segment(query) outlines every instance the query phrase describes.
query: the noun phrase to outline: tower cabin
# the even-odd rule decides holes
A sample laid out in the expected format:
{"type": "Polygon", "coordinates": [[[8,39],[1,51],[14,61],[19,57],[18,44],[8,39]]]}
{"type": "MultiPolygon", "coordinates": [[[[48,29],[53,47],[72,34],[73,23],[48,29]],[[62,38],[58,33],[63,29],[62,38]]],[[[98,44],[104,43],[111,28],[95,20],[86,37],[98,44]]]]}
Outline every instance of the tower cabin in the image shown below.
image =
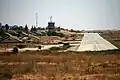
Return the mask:
{"type": "Polygon", "coordinates": [[[52,22],[52,15],[50,18],[50,22],[48,22],[48,26],[47,27],[48,31],[55,32],[55,22],[52,22]]]}

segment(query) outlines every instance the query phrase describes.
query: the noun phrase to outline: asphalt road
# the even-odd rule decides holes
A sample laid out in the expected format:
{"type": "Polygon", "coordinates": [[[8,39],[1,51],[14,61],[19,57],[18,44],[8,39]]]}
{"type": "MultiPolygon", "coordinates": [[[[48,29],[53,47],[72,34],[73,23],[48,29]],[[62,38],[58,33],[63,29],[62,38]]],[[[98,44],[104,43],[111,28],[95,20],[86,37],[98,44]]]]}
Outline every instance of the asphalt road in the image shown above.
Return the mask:
{"type": "Polygon", "coordinates": [[[98,51],[107,50],[118,49],[118,48],[103,38],[97,33],[85,33],[81,43],[77,50],[78,51],[98,51]]]}

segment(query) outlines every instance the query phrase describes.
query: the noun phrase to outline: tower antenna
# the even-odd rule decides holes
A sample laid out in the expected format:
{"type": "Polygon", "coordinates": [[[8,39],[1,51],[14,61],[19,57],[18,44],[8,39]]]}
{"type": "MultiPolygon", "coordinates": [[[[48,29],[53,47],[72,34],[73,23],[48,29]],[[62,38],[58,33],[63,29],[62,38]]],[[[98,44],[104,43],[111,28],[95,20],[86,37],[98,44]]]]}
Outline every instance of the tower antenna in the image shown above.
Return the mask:
{"type": "Polygon", "coordinates": [[[36,27],[38,27],[38,13],[36,13],[36,27]]]}
{"type": "Polygon", "coordinates": [[[50,18],[50,22],[52,22],[52,15],[50,18]]]}

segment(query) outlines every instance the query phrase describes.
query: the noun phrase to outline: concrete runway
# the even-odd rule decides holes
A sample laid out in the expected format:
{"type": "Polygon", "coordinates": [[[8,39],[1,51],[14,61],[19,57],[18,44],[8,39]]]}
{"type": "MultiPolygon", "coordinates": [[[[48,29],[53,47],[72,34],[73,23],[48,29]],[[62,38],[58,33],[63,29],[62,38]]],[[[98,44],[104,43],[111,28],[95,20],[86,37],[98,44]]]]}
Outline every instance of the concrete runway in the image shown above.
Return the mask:
{"type": "Polygon", "coordinates": [[[97,33],[85,33],[80,46],[78,47],[77,51],[98,51],[107,50],[118,49],[118,48],[103,38],[97,33]]]}

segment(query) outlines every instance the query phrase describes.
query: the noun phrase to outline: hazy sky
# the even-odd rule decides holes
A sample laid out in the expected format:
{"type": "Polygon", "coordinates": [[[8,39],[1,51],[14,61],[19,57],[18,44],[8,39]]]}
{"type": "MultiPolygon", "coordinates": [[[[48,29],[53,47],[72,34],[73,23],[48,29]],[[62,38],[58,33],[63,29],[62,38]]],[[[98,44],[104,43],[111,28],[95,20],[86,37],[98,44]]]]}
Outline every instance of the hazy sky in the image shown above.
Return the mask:
{"type": "Polygon", "coordinates": [[[13,24],[22,25],[28,24],[30,28],[33,25],[35,25],[35,18],[36,20],[35,14],[38,13],[39,21],[39,26],[47,27],[46,26],[50,16],[53,16],[53,21],[57,22],[56,23],[56,26],[60,26],[64,28],[67,28],[72,29],[70,28],[77,29],[120,29],[120,0],[0,0],[0,22],[4,24],[7,23],[10,25],[15,25],[13,24]]]}

